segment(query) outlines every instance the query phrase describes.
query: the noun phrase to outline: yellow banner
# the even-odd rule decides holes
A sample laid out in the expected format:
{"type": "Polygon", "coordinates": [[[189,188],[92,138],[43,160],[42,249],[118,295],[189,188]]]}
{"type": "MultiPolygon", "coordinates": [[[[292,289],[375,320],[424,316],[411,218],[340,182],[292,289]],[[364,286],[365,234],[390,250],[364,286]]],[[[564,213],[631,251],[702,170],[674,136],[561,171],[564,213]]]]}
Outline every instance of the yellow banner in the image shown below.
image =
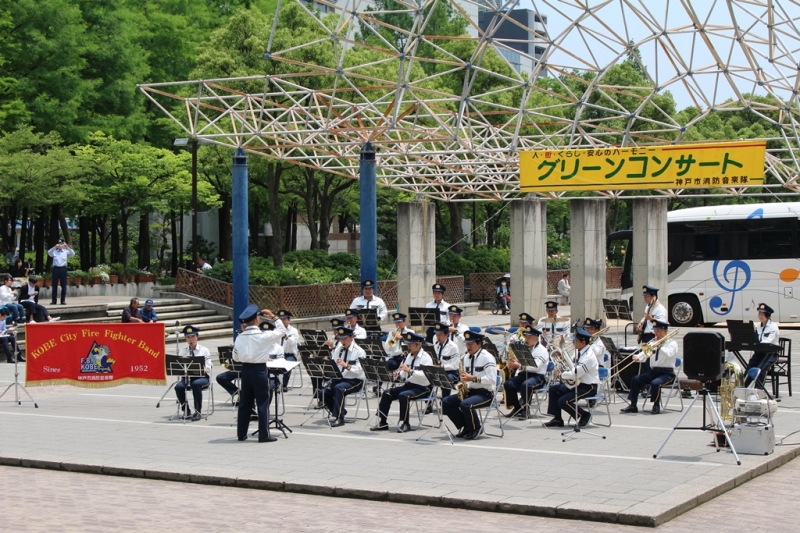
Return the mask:
{"type": "Polygon", "coordinates": [[[744,141],[736,142],[692,144],[639,147],[612,147],[589,149],[557,149],[520,152],[520,192],[582,191],[637,189],[672,189],[761,186],[765,182],[764,169],[766,141],[744,141]]]}

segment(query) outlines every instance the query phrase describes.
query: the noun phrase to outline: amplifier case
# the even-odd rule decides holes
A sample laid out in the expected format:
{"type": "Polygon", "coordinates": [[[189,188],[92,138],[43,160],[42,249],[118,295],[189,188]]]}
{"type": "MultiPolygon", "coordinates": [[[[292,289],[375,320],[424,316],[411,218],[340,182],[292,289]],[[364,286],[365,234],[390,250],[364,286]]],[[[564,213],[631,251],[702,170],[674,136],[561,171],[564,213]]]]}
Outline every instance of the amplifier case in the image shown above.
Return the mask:
{"type": "Polygon", "coordinates": [[[741,454],[762,455],[768,455],[774,452],[775,439],[774,424],[735,424],[730,435],[731,441],[736,451],[741,454]]]}

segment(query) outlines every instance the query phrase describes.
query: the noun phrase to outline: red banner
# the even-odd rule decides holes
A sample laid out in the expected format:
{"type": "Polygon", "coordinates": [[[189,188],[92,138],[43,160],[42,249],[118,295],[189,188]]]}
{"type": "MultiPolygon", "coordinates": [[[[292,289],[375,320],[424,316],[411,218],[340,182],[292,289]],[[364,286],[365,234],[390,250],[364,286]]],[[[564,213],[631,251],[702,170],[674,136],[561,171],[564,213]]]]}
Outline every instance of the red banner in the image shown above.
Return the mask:
{"type": "Polygon", "coordinates": [[[165,327],[163,323],[122,323],[100,324],[35,323],[25,325],[26,386],[65,384],[83,387],[110,387],[125,384],[166,385],[165,360],[165,327]]]}

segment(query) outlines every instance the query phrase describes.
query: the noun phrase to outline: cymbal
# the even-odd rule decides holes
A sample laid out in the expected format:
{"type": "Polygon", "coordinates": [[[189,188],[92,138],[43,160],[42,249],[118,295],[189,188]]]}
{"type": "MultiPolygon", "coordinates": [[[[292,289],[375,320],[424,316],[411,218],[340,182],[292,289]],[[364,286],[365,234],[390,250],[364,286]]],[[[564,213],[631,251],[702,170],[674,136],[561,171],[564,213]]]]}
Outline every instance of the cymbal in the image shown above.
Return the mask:
{"type": "Polygon", "coordinates": [[[543,319],[542,322],[547,323],[569,322],[571,317],[569,316],[558,316],[556,317],[543,319]]]}

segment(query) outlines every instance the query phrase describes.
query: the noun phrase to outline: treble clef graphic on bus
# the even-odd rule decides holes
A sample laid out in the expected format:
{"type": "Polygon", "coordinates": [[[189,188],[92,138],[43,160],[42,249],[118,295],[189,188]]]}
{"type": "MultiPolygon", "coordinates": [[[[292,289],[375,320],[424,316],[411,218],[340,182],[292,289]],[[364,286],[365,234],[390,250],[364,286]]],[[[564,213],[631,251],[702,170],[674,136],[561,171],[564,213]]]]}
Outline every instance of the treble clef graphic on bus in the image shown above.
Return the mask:
{"type": "Polygon", "coordinates": [[[751,276],[751,271],[749,266],[746,262],[739,260],[732,260],[727,263],[722,270],[721,277],[718,272],[721,261],[715,261],[713,265],[713,274],[714,280],[718,287],[730,294],[730,302],[726,304],[720,296],[715,296],[710,299],[709,304],[711,310],[718,315],[727,315],[733,308],[737,292],[744,290],[750,282],[751,276]],[[726,310],[720,310],[724,305],[728,306],[726,310]]]}

